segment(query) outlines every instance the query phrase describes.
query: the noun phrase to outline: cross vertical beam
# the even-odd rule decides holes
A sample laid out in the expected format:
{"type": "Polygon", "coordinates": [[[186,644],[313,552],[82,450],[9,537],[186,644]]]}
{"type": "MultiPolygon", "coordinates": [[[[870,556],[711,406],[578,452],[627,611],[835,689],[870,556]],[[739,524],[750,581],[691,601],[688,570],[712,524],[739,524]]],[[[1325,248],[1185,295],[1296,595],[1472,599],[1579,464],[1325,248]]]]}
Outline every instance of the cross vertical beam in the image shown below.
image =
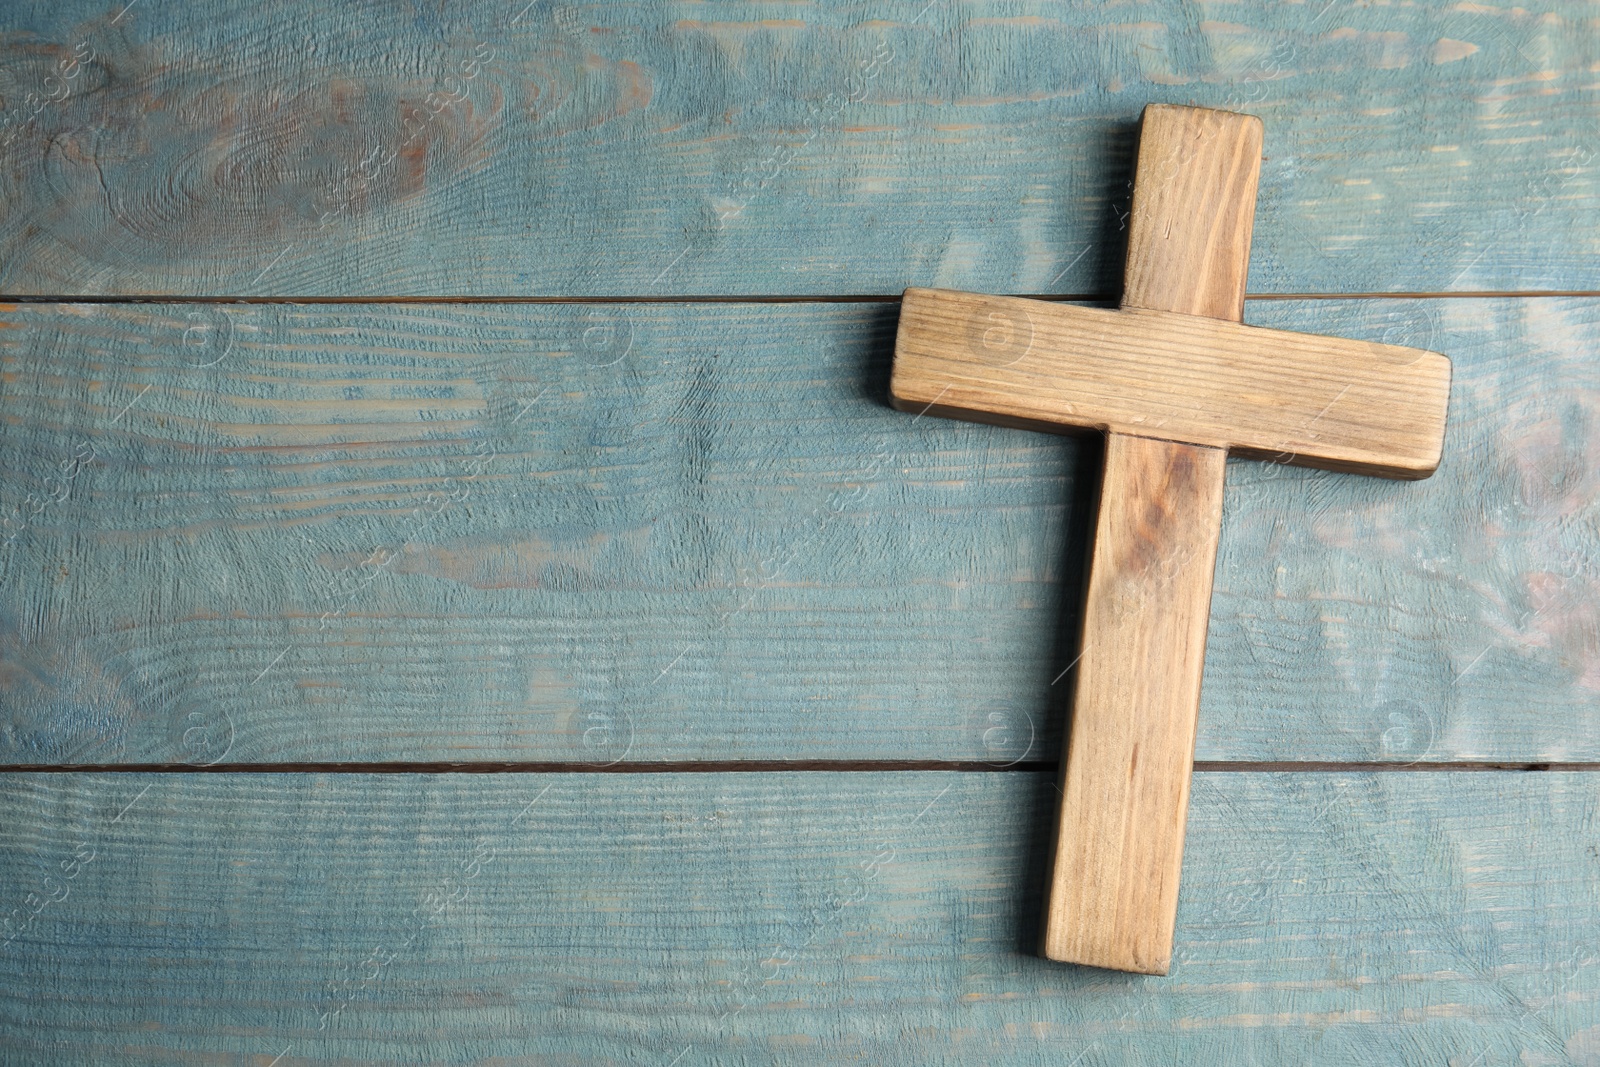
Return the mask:
{"type": "MultiPolygon", "coordinates": [[[[1226,449],[1159,439],[1160,426],[1151,426],[1152,437],[1108,432],[1099,511],[1092,549],[1042,949],[1048,959],[1164,975],[1170,965],[1215,558],[1220,531],[1226,449]]],[[[1152,107],[1145,112],[1139,145],[1122,306],[1241,322],[1262,142],[1262,123],[1254,117],[1200,109],[1152,107]]]]}

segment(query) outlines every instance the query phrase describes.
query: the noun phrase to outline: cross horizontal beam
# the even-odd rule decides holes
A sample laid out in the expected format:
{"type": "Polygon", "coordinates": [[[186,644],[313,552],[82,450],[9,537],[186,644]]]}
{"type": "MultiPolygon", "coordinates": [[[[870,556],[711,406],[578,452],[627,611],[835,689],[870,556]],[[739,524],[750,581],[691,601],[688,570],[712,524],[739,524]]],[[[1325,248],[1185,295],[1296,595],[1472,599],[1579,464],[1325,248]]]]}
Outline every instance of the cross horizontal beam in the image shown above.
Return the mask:
{"type": "Polygon", "coordinates": [[[1254,327],[1214,318],[1127,307],[1115,310],[914,287],[905,293],[890,388],[896,408],[1047,431],[1101,430],[1228,449],[1234,453],[1322,468],[1411,479],[1427,477],[1440,461],[1451,371],[1447,357],[1420,349],[1254,327]]]}

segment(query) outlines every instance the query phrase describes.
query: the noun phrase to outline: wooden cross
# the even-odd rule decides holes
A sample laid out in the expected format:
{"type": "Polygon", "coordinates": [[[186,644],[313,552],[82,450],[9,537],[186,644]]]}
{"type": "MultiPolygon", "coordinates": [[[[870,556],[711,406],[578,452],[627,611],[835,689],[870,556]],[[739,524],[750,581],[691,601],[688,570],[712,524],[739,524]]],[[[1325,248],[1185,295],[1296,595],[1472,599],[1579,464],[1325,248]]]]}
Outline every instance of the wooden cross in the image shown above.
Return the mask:
{"type": "Polygon", "coordinates": [[[1042,952],[1049,959],[1163,975],[1170,964],[1214,564],[1221,524],[1225,458],[1230,454],[1396,478],[1426,478],[1440,460],[1450,380],[1450,361],[1435,352],[1243,326],[1242,313],[1262,140],[1259,118],[1213,110],[1152,104],[1143,114],[1122,301],[1118,310],[927,289],[905,291],[890,390],[897,409],[1054,432],[1105,431],[1106,443],[1099,512],[1094,532],[1042,952]]]}

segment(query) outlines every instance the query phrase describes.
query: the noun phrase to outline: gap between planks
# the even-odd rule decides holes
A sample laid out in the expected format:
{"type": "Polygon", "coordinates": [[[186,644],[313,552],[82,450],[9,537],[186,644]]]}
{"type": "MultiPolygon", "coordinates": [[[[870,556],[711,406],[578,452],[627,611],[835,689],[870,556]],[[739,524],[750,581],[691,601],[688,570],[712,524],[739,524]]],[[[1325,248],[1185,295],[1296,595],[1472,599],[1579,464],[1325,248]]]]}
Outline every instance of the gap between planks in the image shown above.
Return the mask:
{"type": "MultiPolygon", "coordinates": [[[[816,304],[899,303],[902,297],[900,293],[886,294],[791,295],[677,295],[655,296],[631,295],[569,297],[547,296],[228,296],[134,295],[105,296],[43,295],[0,295],[0,304],[59,304],[376,305],[504,305],[719,304],[816,304]]],[[[1538,290],[1504,291],[1475,291],[1428,292],[1418,291],[1330,293],[1326,292],[1246,294],[1246,302],[1382,300],[1597,298],[1600,290],[1538,290]]],[[[1045,301],[1103,303],[1116,303],[1119,294],[1051,294],[1015,293],[998,295],[1045,301]]]]}
{"type": "MultiPolygon", "coordinates": [[[[348,774],[636,774],[781,772],[873,773],[894,772],[1022,773],[1060,772],[1056,761],[1023,761],[1004,765],[979,761],[922,760],[807,760],[639,761],[604,764],[551,761],[413,762],[306,762],[190,764],[180,763],[81,764],[0,764],[0,774],[59,773],[156,773],[245,774],[290,773],[348,774]]],[[[1195,761],[1195,773],[1238,773],[1497,772],[1600,772],[1600,762],[1456,761],[1397,762],[1291,761],[1195,761]]]]}

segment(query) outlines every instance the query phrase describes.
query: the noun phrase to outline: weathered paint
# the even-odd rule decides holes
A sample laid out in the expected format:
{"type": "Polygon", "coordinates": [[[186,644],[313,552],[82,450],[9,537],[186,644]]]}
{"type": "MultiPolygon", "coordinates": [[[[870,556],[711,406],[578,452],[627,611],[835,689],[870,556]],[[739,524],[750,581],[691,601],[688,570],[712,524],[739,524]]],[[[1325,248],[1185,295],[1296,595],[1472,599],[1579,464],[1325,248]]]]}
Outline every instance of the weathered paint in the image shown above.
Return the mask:
{"type": "Polygon", "coordinates": [[[946,1064],[1303,1063],[1586,1064],[1600,1051],[1600,884],[1594,852],[1599,775],[1560,773],[1199,774],[1196,779],[1173,975],[1155,979],[1049,963],[1032,956],[1053,786],[1043,773],[858,773],[585,775],[15,774],[0,776],[0,905],[10,939],[0,952],[0,1057],[14,1062],[199,1063],[457,1062],[694,1065],[732,1062],[946,1064]]]}
{"type": "MultiPolygon", "coordinates": [[[[25,305],[3,315],[0,518],[16,536],[3,552],[5,762],[156,761],[845,758],[1052,759],[1059,749],[1068,631],[1096,462],[1085,442],[896,413],[885,404],[894,304],[327,306],[25,305]]],[[[1600,300],[1543,298],[1251,302],[1251,322],[1440,349],[1455,360],[1455,386],[1443,465],[1427,482],[1397,483],[1237,460],[1230,465],[1201,718],[1202,760],[1600,760],[1595,421],[1600,300]]]]}
{"type": "Polygon", "coordinates": [[[1146,102],[1192,103],[1258,113],[1268,130],[1250,284],[1260,292],[1391,292],[1600,288],[1595,152],[1600,149],[1594,11],[1576,0],[1503,7],[1439,0],[1402,4],[1103,4],[1018,0],[878,0],[863,4],[579,4],[498,0],[372,6],[10,0],[0,39],[0,294],[456,295],[891,294],[915,284],[998,292],[1116,293],[1135,123],[1146,102]]]}

